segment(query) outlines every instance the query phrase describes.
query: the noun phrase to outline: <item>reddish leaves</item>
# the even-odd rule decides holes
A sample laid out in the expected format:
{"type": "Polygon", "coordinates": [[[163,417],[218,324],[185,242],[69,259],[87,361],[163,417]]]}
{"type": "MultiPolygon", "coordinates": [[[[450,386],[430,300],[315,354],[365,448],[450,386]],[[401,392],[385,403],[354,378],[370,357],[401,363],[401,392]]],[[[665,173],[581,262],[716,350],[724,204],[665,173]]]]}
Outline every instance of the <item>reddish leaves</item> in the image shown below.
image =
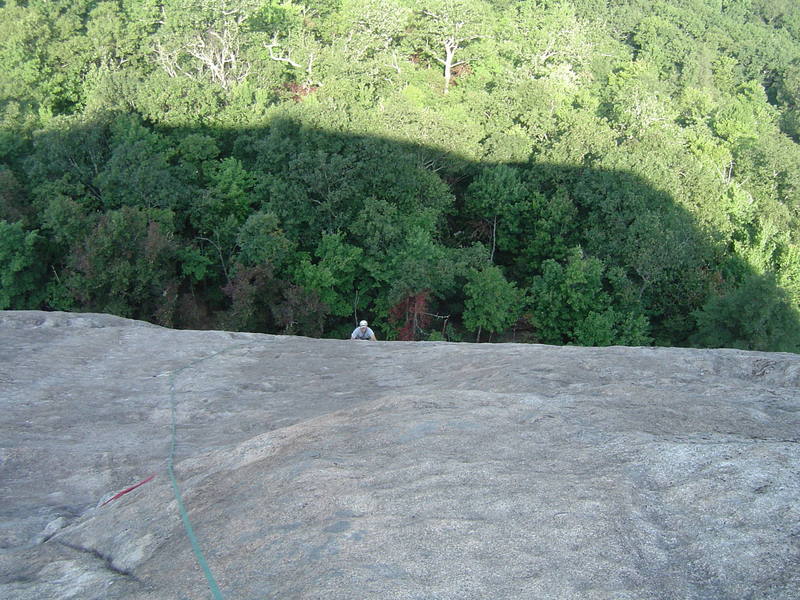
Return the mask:
{"type": "Polygon", "coordinates": [[[390,321],[395,324],[399,323],[403,323],[398,333],[398,340],[411,341],[416,339],[417,333],[422,331],[430,324],[431,316],[428,312],[428,305],[430,293],[428,289],[414,294],[410,295],[390,309],[389,314],[390,321]]]}

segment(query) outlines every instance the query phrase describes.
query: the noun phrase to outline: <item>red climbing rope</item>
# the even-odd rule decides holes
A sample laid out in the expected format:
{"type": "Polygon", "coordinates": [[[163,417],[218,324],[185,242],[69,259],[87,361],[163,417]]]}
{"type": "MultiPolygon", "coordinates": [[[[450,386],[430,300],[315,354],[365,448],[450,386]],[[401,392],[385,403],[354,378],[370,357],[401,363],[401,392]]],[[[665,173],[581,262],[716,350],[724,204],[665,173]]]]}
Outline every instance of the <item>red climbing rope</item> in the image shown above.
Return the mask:
{"type": "Polygon", "coordinates": [[[101,507],[116,499],[147,483],[153,479],[155,475],[152,475],[142,481],[119,492],[108,500],[102,503],[101,507]]]}

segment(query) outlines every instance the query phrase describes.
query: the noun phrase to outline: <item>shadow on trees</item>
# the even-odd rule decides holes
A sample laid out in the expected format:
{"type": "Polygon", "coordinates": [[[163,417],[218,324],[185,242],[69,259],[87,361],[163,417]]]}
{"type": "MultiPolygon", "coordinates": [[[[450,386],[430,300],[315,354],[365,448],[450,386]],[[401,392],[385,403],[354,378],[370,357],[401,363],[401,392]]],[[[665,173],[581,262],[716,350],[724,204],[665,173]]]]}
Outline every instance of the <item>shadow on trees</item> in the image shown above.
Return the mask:
{"type": "Polygon", "coordinates": [[[260,129],[155,129],[132,115],[108,115],[79,127],[69,125],[40,134],[3,176],[7,179],[0,218],[9,221],[7,236],[21,257],[7,287],[7,307],[107,312],[181,328],[218,328],[337,337],[348,335],[355,319],[368,318],[386,338],[473,340],[483,332],[485,339],[597,345],[646,343],[800,351],[799,315],[773,277],[755,271],[669,195],[631,173],[545,163],[489,163],[398,140],[323,130],[298,121],[277,119],[260,129]]]}

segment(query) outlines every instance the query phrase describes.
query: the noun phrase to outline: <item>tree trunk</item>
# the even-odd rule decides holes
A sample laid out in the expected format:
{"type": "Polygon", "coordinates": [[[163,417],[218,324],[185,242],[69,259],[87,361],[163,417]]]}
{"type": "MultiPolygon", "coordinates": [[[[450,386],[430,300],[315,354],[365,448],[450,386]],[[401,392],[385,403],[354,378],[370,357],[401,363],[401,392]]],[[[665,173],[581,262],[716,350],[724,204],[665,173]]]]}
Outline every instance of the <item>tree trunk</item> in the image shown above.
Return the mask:
{"type": "Polygon", "coordinates": [[[490,258],[490,262],[493,264],[494,257],[496,246],[496,239],[497,219],[497,215],[495,215],[493,220],[492,235],[492,245],[490,258]]]}
{"type": "Polygon", "coordinates": [[[457,42],[451,38],[444,41],[444,46],[446,54],[444,64],[445,69],[444,72],[444,94],[447,94],[449,90],[449,86],[451,78],[452,68],[455,52],[457,50],[458,46],[457,42]]]}

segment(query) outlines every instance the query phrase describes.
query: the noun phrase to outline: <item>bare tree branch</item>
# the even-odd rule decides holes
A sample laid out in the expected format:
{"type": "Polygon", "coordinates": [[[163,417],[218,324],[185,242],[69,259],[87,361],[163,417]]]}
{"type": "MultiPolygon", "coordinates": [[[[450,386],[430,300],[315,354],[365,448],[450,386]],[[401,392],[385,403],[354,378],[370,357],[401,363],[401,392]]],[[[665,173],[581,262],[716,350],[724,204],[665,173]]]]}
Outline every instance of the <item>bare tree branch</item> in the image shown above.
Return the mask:
{"type": "Polygon", "coordinates": [[[275,34],[272,39],[270,44],[263,43],[264,47],[269,50],[270,59],[280,62],[285,62],[298,69],[302,69],[302,66],[291,59],[290,53],[287,54],[287,56],[275,56],[273,49],[280,46],[277,34],[275,34]]]}

